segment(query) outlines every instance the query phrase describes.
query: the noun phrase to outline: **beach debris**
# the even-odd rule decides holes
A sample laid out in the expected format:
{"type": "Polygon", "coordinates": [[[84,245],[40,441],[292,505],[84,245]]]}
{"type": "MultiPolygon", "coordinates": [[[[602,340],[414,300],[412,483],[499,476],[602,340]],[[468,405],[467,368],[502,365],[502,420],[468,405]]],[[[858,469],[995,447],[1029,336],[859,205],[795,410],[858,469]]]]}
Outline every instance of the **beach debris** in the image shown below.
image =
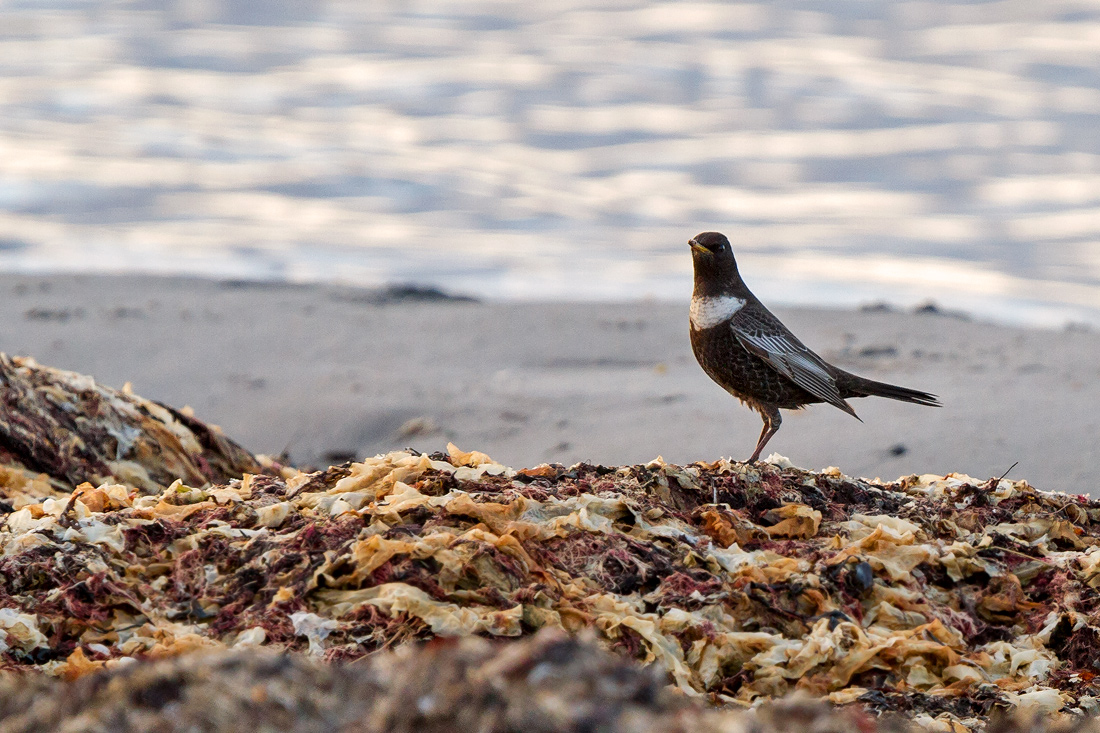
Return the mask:
{"type": "MultiPolygon", "coordinates": [[[[977,480],[960,474],[909,476],[890,483],[847,477],[838,469],[804,471],[780,456],[752,465],[725,460],[681,466],[658,460],[639,466],[542,465],[518,471],[450,444],[446,453],[395,452],[308,473],[286,468],[213,483],[205,473],[186,474],[154,491],[111,476],[57,493],[69,474],[38,479],[11,467],[0,478],[9,509],[0,524],[0,668],[64,679],[117,672],[133,660],[257,646],[302,653],[327,662],[354,660],[413,641],[444,637],[524,638],[544,629],[590,634],[605,649],[656,670],[684,696],[745,708],[797,694],[878,714],[897,713],[933,731],[979,731],[997,714],[1041,715],[1052,721],[1100,713],[1100,503],[1083,496],[1040,491],[1021,480],[977,480]]],[[[131,442],[177,450],[178,436],[158,421],[131,442]]],[[[83,412],[82,434],[108,440],[97,420],[115,420],[114,411],[83,412]]],[[[87,407],[89,390],[62,393],[87,407]]],[[[145,471],[168,481],[163,464],[145,471]]],[[[4,414],[9,424],[28,425],[19,415],[4,414]]]]}
{"type": "Polygon", "coordinates": [[[432,285],[409,283],[393,283],[376,290],[366,290],[362,288],[340,288],[335,290],[330,297],[338,301],[376,305],[389,305],[397,303],[436,303],[440,302],[461,303],[480,303],[479,299],[468,294],[448,292],[432,285]]]}
{"type": "Polygon", "coordinates": [[[402,424],[398,429],[395,434],[398,438],[405,439],[420,436],[428,435],[439,432],[439,427],[432,418],[423,416],[409,419],[402,424]]]}
{"type": "Polygon", "coordinates": [[[875,712],[902,712],[938,725],[977,729],[993,711],[1090,712],[1096,705],[1094,652],[1100,633],[1091,623],[1100,578],[1099,505],[1082,497],[1043,493],[1022,482],[981,483],[962,476],[924,476],[886,485],[765,464],[750,466],[725,461],[681,467],[662,463],[618,468],[543,466],[521,473],[454,446],[448,454],[393,453],[325,471],[284,478],[259,474],[201,489],[177,482],[155,497],[115,484],[83,485],[67,499],[48,498],[7,514],[0,526],[0,602],[12,612],[0,617],[8,637],[4,666],[70,679],[133,657],[161,657],[233,646],[244,636],[332,661],[353,659],[412,640],[469,635],[510,638],[547,628],[595,632],[604,647],[664,670],[681,692],[743,707],[798,691],[839,704],[861,703],[875,712]]]}
{"type": "Polygon", "coordinates": [[[37,733],[44,730],[180,731],[315,731],[421,733],[540,731],[607,731],[617,733],[781,733],[794,725],[820,733],[916,733],[919,729],[898,719],[878,722],[854,707],[839,711],[821,702],[803,698],[764,705],[755,711],[720,710],[670,691],[661,674],[604,651],[592,639],[547,631],[507,645],[470,637],[374,655],[360,664],[326,663],[299,655],[276,653],[270,650],[224,651],[140,662],[91,673],[70,683],[49,678],[0,680],[0,728],[7,733],[37,733]]]}
{"type": "Polygon", "coordinates": [[[125,484],[145,493],[159,493],[178,479],[192,487],[223,482],[265,469],[259,460],[220,433],[186,412],[137,396],[127,389],[115,390],[96,383],[90,376],[40,366],[31,359],[0,355],[0,473],[0,487],[14,481],[37,496],[60,491],[68,493],[84,482],[125,484]]]}

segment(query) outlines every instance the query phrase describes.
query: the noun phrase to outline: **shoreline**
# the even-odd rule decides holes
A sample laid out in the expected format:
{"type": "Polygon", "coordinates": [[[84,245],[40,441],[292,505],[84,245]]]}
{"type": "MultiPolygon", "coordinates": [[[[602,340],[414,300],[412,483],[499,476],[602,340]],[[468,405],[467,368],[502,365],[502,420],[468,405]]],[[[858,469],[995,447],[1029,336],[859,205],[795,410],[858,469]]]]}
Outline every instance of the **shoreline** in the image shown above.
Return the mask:
{"type": "MultiPolygon", "coordinates": [[[[340,286],[236,283],[154,276],[3,275],[0,282],[0,351],[87,374],[114,388],[131,381],[136,392],[179,407],[186,405],[256,453],[288,453],[298,465],[316,465],[408,447],[431,453],[451,443],[484,451],[506,465],[589,462],[610,465],[643,463],[658,457],[681,464],[727,456],[742,459],[750,453],[760,427],[759,418],[713,385],[694,362],[687,339],[687,303],[485,303],[377,298],[368,291],[340,286]]],[[[872,398],[854,402],[863,424],[824,404],[784,414],[784,426],[767,448],[810,470],[835,465],[847,474],[888,480],[913,473],[960,471],[978,478],[999,476],[1018,461],[1009,478],[1028,479],[1036,488],[1087,494],[1093,487],[1093,465],[1100,454],[1094,440],[1100,421],[1091,405],[1100,404],[1100,334],[1088,329],[1039,330],[1007,327],[935,313],[776,308],[777,315],[809,346],[837,365],[871,378],[937,393],[945,406],[936,410],[872,398]]]]}
{"type": "MultiPolygon", "coordinates": [[[[473,301],[493,305],[583,305],[676,304],[691,296],[690,272],[671,287],[649,288],[639,285],[632,286],[638,297],[624,298],[616,290],[608,297],[606,288],[582,287],[579,294],[568,295],[555,288],[540,288],[534,283],[515,285],[505,290],[491,283],[487,293],[476,278],[460,277],[442,283],[439,278],[396,278],[381,282],[348,280],[336,281],[309,276],[296,278],[245,272],[229,274],[200,271],[162,271],[104,272],[83,270],[33,269],[0,269],[0,280],[100,279],[139,280],[170,283],[207,283],[230,288],[273,290],[316,289],[333,293],[346,293],[349,298],[395,302],[403,300],[473,301]],[[544,293],[529,297],[526,292],[544,293]],[[411,297],[400,294],[411,290],[411,297]]],[[[899,313],[923,313],[937,310],[942,314],[1002,327],[1049,331],[1072,329],[1100,330],[1100,304],[1088,305],[1082,300],[1050,300],[1005,296],[998,293],[949,292],[942,289],[888,287],[884,284],[867,287],[856,279],[815,282],[806,273],[771,275],[768,269],[756,267],[747,277],[758,296],[774,310],[823,310],[836,312],[882,310],[899,313]]]]}

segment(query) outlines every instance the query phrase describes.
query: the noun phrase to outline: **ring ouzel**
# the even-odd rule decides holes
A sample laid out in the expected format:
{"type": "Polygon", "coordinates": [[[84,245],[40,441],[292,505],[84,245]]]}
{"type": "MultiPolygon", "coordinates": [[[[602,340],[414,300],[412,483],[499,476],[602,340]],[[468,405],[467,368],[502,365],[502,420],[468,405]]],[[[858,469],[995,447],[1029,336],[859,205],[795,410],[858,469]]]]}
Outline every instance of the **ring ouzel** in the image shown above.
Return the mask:
{"type": "Polygon", "coordinates": [[[716,383],[762,416],[764,427],[749,463],[757,461],[762,450],[781,425],[780,409],[799,409],[805,405],[826,402],[859,419],[847,398],[879,396],[927,406],[941,406],[936,395],[874,381],[852,374],[830,364],[804,345],[750,292],[741,277],[728,239],[718,232],[705,232],[690,240],[694,266],[694,288],[690,313],[692,347],[699,364],[716,383]]]}

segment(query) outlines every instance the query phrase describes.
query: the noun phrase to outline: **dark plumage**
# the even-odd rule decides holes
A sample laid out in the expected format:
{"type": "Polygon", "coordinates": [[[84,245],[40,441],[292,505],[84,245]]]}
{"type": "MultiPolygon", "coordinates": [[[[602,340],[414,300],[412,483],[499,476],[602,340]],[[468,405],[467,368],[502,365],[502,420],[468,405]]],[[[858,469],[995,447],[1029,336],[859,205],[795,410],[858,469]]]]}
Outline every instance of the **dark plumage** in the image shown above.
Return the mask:
{"type": "Polygon", "coordinates": [[[865,379],[829,364],[799,341],[749,290],[742,280],[728,239],[720,233],[706,232],[689,241],[692,250],[695,276],[691,313],[691,342],[695,356],[706,373],[725,390],[759,413],[764,420],[764,428],[749,462],[755,462],[766,444],[782,424],[779,409],[799,409],[805,405],[826,402],[859,419],[847,398],[878,396],[929,406],[940,406],[937,397],[928,393],[865,379]]]}

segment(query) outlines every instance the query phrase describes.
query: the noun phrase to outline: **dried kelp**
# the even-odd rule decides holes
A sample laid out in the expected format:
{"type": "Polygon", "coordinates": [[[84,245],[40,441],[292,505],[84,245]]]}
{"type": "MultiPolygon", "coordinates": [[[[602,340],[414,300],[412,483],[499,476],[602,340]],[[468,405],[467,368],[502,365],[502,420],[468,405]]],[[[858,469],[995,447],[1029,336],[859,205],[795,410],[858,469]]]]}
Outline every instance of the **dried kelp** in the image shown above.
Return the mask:
{"type": "Polygon", "coordinates": [[[98,384],[89,376],[38,366],[33,360],[0,354],[0,486],[16,480],[25,489],[24,481],[34,482],[38,473],[45,476],[31,494],[38,497],[52,492],[50,486],[71,490],[83,482],[101,483],[107,480],[158,493],[177,479],[194,486],[223,482],[262,470],[258,460],[214,429],[186,413],[137,396],[127,390],[117,391],[98,384]]]}
{"type": "Polygon", "coordinates": [[[808,472],[780,462],[752,466],[726,461],[678,467],[659,460],[643,466],[543,466],[517,471],[452,446],[446,455],[398,452],[313,473],[251,474],[216,486],[176,481],[153,495],[110,480],[45,499],[31,481],[25,500],[0,523],[0,658],[7,669],[73,678],[143,657],[171,657],[185,652],[268,645],[332,661],[351,660],[413,640],[444,636],[520,637],[545,628],[594,632],[605,647],[662,670],[681,692],[730,706],[751,706],[798,692],[839,705],[905,715],[927,730],[980,730],[992,714],[1083,716],[1100,710],[1096,648],[1100,638],[1100,504],[1084,497],[1038,491],[1023,481],[977,481],[965,476],[911,476],[890,484],[850,478],[835,470],[808,472]]]}
{"type": "Polygon", "coordinates": [[[611,649],[664,668],[683,691],[743,706],[800,690],[842,704],[861,702],[876,710],[907,712],[926,724],[977,726],[994,710],[1093,712],[1097,690],[1093,662],[1100,506],[1083,498],[1039,492],[1022,482],[974,482],[963,477],[915,477],[884,486],[826,473],[722,462],[682,468],[661,463],[621,468],[545,466],[519,474],[476,454],[455,451],[443,458],[396,453],[315,474],[255,476],[204,490],[177,483],[158,496],[142,496],[119,485],[82,486],[67,500],[49,499],[8,514],[0,531],[5,665],[71,678],[131,656],[167,656],[197,649],[268,643],[334,660],[351,659],[401,642],[438,635],[518,636],[545,627],[596,630],[611,649]]]}
{"type": "Polygon", "coordinates": [[[792,724],[815,733],[848,733],[853,730],[901,733],[915,729],[897,720],[879,725],[857,710],[838,711],[808,700],[786,701],[761,708],[756,714],[709,709],[704,703],[671,693],[661,675],[603,651],[591,642],[545,632],[527,640],[504,645],[470,637],[450,643],[403,647],[399,652],[374,655],[363,665],[325,664],[307,657],[258,651],[226,651],[125,665],[86,676],[72,683],[43,679],[0,682],[0,733],[36,733],[43,730],[88,731],[292,731],[326,733],[450,733],[460,731],[544,733],[582,731],[629,733],[767,733],[790,730],[792,724]]]}

